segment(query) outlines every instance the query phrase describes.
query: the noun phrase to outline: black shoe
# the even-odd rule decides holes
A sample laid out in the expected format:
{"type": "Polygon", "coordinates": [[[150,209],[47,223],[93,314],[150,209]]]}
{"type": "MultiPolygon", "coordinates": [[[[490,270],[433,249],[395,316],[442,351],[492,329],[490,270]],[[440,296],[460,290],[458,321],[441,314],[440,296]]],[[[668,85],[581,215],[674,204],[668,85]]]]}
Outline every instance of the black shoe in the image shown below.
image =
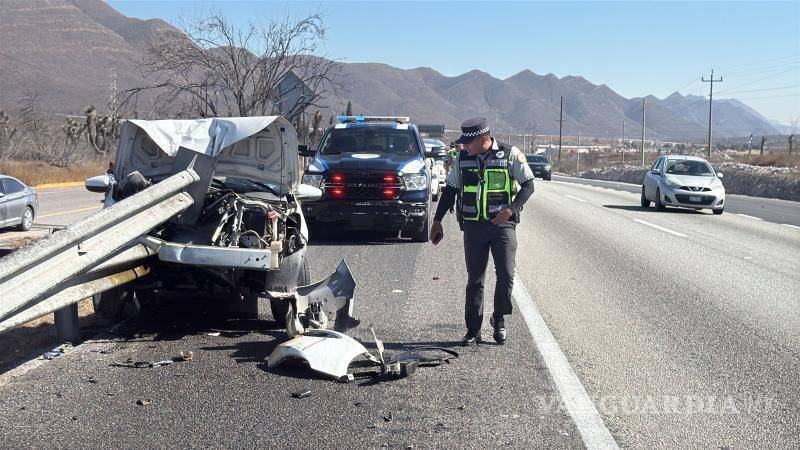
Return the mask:
{"type": "Polygon", "coordinates": [[[480,342],[480,334],[476,334],[471,332],[468,332],[463,338],[461,342],[463,346],[468,346],[472,344],[476,344],[480,342]]]}
{"type": "Polygon", "coordinates": [[[507,333],[504,324],[502,320],[497,320],[493,315],[490,319],[490,323],[493,328],[493,337],[496,343],[501,344],[505,344],[507,337],[507,333]]]}

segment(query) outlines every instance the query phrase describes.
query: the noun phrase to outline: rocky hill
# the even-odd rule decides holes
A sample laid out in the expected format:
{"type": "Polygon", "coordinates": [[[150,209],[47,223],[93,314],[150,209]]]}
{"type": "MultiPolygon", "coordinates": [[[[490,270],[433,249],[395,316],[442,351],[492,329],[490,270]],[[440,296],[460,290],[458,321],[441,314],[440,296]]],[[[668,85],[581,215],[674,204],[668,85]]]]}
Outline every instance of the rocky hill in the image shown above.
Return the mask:
{"type": "MultiPolygon", "coordinates": [[[[350,100],[356,113],[409,115],[419,123],[441,123],[455,129],[463,118],[478,115],[486,116],[496,130],[545,134],[557,134],[560,97],[565,99],[565,133],[604,137],[619,137],[623,121],[631,137],[640,135],[642,98],[627,99],[605,85],[597,85],[579,76],[542,75],[526,70],[506,79],[498,79],[485,72],[474,70],[455,77],[447,77],[430,68],[401,69],[378,63],[343,64],[344,91],[336,98],[327,99],[330,114],[341,113],[350,100]]],[[[2,0],[0,4],[0,109],[18,109],[28,93],[38,92],[43,109],[52,113],[75,114],[88,103],[105,105],[109,85],[114,76],[121,89],[144,83],[135,67],[144,54],[149,40],[171,25],[159,19],[143,20],[125,17],[101,0],[2,0]]],[[[701,139],[705,135],[708,103],[703,97],[674,94],[664,99],[647,96],[647,137],[663,139],[701,139]]],[[[717,137],[781,134],[774,124],[736,99],[715,101],[714,129],[717,137]]]]}

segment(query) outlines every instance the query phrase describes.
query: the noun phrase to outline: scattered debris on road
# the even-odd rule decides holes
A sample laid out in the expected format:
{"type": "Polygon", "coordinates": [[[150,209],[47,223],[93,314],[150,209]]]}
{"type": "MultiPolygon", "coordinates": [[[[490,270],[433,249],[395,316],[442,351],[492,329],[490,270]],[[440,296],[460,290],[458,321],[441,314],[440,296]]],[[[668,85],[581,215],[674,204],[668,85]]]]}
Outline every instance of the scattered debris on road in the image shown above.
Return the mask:
{"type": "Polygon", "coordinates": [[[68,348],[70,348],[72,344],[65,343],[43,354],[43,358],[46,360],[51,360],[58,357],[67,352],[68,348]]]}
{"type": "Polygon", "coordinates": [[[311,395],[311,391],[309,390],[302,390],[304,391],[299,391],[291,393],[292,398],[301,399],[307,398],[311,395]]]}
{"type": "Polygon", "coordinates": [[[136,404],[140,406],[146,406],[151,404],[152,402],[152,400],[148,399],[139,399],[141,400],[137,400],[136,404]]]}
{"type": "Polygon", "coordinates": [[[306,361],[311,369],[318,372],[338,379],[347,376],[350,363],[360,355],[369,355],[368,351],[361,343],[350,337],[337,331],[321,329],[310,329],[303,334],[277,346],[268,359],[268,368],[274,368],[289,359],[298,359],[306,361]]]}
{"type": "Polygon", "coordinates": [[[151,368],[165,366],[180,362],[185,362],[192,361],[194,356],[192,351],[182,351],[179,355],[167,360],[153,361],[136,361],[131,358],[123,362],[113,361],[109,366],[115,367],[136,368],[134,369],[151,368]]]}
{"type": "Polygon", "coordinates": [[[353,382],[357,379],[370,378],[388,380],[406,378],[413,374],[418,367],[433,367],[448,363],[459,356],[457,352],[443,347],[427,346],[414,347],[397,353],[389,358],[386,354],[383,342],[377,338],[373,327],[370,326],[377,350],[377,356],[371,353],[359,342],[345,334],[330,330],[309,330],[305,333],[277,346],[268,359],[268,367],[273,368],[290,359],[298,359],[306,362],[311,370],[330,376],[343,383],[353,382]],[[349,373],[349,365],[360,356],[364,356],[368,362],[377,368],[365,371],[349,373]]]}

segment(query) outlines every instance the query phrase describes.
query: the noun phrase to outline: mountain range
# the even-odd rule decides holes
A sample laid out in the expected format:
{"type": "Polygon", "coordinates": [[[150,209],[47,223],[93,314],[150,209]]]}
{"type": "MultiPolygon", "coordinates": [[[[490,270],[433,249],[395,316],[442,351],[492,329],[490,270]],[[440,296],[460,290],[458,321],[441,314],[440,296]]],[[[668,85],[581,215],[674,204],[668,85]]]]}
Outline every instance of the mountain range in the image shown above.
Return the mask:
{"type": "MultiPolygon", "coordinates": [[[[336,115],[344,111],[344,106],[350,100],[355,114],[389,114],[409,116],[417,123],[438,123],[455,130],[464,118],[481,115],[488,118],[493,129],[503,132],[535,132],[539,134],[558,134],[560,99],[564,98],[564,134],[618,138],[624,121],[627,138],[641,135],[642,103],[646,103],[646,133],[648,138],[701,140],[707,131],[708,101],[701,96],[683,96],[677,92],[665,98],[625,98],[604,84],[597,85],[579,76],[542,75],[526,70],[502,80],[477,69],[454,77],[448,77],[430,68],[402,69],[379,63],[343,63],[342,70],[343,89],[325,101],[329,106],[326,114],[336,115]]],[[[122,89],[146,83],[136,68],[146,51],[147,43],[162,31],[174,27],[161,19],[142,20],[126,17],[101,0],[3,0],[0,4],[0,109],[12,110],[20,108],[33,93],[37,93],[43,112],[59,114],[78,114],[88,103],[105,106],[112,79],[122,89]]],[[[780,128],[741,101],[730,99],[714,101],[714,135],[722,137],[781,134],[780,128]]]]}

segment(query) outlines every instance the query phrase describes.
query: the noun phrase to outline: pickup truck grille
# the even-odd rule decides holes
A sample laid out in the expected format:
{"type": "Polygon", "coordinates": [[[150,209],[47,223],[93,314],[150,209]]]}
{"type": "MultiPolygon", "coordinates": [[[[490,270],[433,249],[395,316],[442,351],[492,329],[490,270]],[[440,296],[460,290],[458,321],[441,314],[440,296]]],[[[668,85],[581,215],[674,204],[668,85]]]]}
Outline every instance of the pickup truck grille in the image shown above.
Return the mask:
{"type": "Polygon", "coordinates": [[[336,198],[367,200],[383,200],[399,198],[400,192],[402,185],[398,176],[388,173],[356,173],[340,172],[326,177],[325,184],[326,189],[343,189],[343,193],[335,196],[336,198]],[[338,175],[342,180],[333,180],[338,175]]]}

